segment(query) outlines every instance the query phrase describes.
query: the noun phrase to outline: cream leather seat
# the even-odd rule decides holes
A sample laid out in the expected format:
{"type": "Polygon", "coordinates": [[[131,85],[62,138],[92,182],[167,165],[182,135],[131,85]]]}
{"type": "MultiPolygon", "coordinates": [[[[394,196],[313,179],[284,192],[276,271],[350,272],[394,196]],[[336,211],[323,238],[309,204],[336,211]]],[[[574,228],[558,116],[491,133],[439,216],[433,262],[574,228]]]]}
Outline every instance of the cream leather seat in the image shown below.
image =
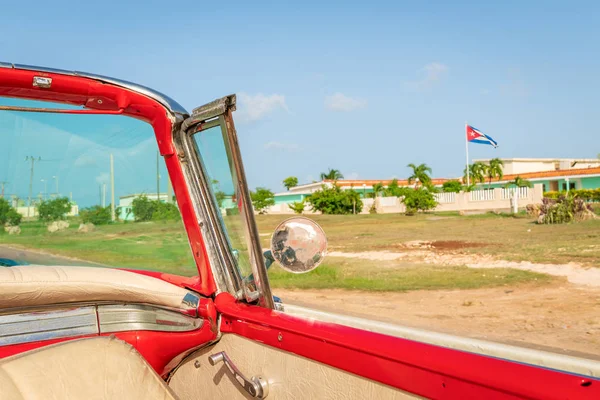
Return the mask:
{"type": "Polygon", "coordinates": [[[118,399],[137,400],[169,400],[177,398],[165,383],[139,353],[127,343],[114,338],[104,337],[97,337],[66,342],[30,351],[0,360],[0,400],[73,400],[77,399],[94,400],[118,399]]]}

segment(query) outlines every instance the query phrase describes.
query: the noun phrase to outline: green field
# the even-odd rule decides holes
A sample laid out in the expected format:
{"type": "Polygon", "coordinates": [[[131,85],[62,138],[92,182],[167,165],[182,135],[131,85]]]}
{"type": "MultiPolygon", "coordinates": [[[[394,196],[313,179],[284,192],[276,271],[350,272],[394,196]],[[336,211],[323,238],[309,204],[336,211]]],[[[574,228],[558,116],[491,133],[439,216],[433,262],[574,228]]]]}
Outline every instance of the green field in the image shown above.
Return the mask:
{"type": "MultiPolygon", "coordinates": [[[[600,267],[600,220],[561,225],[536,225],[530,218],[501,216],[490,214],[464,216],[428,214],[409,217],[396,214],[380,215],[332,216],[317,215],[313,217],[327,232],[330,251],[352,252],[400,250],[404,242],[414,240],[439,241],[449,246],[448,251],[479,254],[488,254],[500,259],[544,263],[567,263],[573,261],[592,267],[600,267]]],[[[77,233],[78,221],[72,221],[69,230],[51,234],[41,222],[27,222],[22,224],[22,234],[14,237],[0,232],[0,244],[24,248],[101,263],[112,266],[158,270],[183,275],[193,275],[195,271],[186,236],[181,222],[123,223],[97,227],[92,233],[77,233]]],[[[298,288],[338,288],[383,291],[486,287],[529,282],[543,284],[555,279],[545,275],[506,268],[478,270],[459,265],[440,266],[416,262],[359,260],[342,257],[327,257],[323,265],[311,273],[299,275],[289,274],[274,266],[269,273],[273,287],[298,288]]],[[[263,246],[267,246],[270,233],[280,221],[290,216],[257,216],[263,246]]]]}

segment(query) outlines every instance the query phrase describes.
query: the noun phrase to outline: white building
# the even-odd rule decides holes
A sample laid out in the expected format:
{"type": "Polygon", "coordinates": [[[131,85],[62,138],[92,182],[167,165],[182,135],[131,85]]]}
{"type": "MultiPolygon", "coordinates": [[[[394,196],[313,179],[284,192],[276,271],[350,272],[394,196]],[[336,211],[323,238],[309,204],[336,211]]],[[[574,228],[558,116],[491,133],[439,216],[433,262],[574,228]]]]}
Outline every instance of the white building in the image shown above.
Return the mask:
{"type": "MultiPolygon", "coordinates": [[[[575,169],[596,168],[600,167],[600,159],[595,159],[541,158],[502,158],[503,164],[504,162],[503,171],[504,175],[515,175],[527,173],[553,171],[561,171],[575,169]]],[[[475,162],[489,163],[490,159],[477,159],[472,161],[475,162]]]]}

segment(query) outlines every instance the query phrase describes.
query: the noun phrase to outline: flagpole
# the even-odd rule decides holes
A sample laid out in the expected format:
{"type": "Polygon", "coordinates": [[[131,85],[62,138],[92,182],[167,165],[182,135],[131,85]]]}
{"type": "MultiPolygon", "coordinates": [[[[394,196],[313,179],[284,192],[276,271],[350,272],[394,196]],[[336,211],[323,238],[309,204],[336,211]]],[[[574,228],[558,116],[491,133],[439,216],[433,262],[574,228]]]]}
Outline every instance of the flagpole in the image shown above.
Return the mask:
{"type": "Polygon", "coordinates": [[[467,129],[468,125],[466,121],[465,122],[465,131],[464,136],[465,134],[466,153],[466,161],[467,181],[467,187],[471,186],[470,185],[470,178],[469,163],[468,146],[467,129]]]}

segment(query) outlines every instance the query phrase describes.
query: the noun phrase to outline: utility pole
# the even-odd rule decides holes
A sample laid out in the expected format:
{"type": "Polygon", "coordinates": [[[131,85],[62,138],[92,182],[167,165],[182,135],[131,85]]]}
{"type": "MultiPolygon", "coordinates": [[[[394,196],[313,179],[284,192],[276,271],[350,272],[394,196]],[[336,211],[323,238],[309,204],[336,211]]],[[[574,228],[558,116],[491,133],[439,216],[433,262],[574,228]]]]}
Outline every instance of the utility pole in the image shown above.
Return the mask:
{"type": "Polygon", "coordinates": [[[3,198],[4,198],[5,186],[5,185],[9,183],[8,181],[0,181],[1,189],[1,193],[0,197],[3,198]]]}
{"type": "Polygon", "coordinates": [[[157,201],[160,201],[160,180],[159,163],[159,159],[160,155],[159,151],[157,151],[156,164],[156,169],[157,187],[157,201]]]}
{"type": "Polygon", "coordinates": [[[114,175],[114,158],[112,152],[110,155],[110,171],[111,199],[111,220],[114,222],[116,218],[115,211],[115,196],[114,175]]]}
{"type": "Polygon", "coordinates": [[[30,212],[32,205],[32,200],[33,182],[34,172],[35,162],[37,161],[41,161],[41,157],[36,158],[32,156],[26,156],[25,161],[31,161],[30,180],[29,187],[28,208],[27,213],[27,217],[30,217],[30,212]]]}

